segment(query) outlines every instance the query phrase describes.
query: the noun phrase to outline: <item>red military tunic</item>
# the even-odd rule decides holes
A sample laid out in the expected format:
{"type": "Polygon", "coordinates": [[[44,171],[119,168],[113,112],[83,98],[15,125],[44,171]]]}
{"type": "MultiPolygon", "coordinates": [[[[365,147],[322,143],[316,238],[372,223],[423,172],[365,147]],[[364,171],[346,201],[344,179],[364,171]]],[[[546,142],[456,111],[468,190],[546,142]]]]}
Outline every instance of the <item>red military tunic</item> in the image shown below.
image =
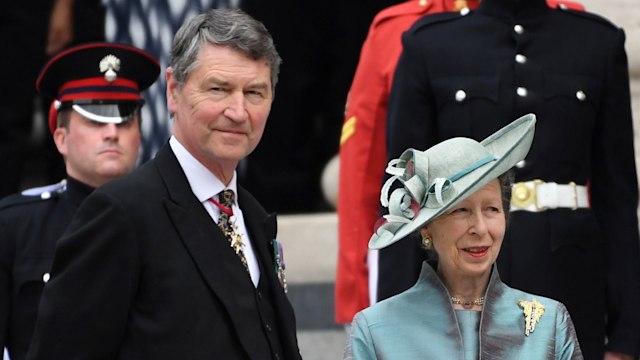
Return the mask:
{"type": "MultiPolygon", "coordinates": [[[[335,288],[336,323],[350,323],[355,313],[369,306],[369,295],[367,258],[368,244],[380,207],[379,196],[386,163],[385,140],[385,125],[387,114],[387,105],[394,71],[401,52],[401,34],[422,16],[443,11],[457,11],[466,7],[473,9],[478,5],[479,0],[411,0],[382,10],[374,19],[362,48],[359,63],[349,93],[340,142],[340,169],[338,207],[339,247],[335,288]]],[[[548,4],[553,7],[564,6],[571,9],[584,10],[583,6],[575,2],[548,0],[548,4]]]]}

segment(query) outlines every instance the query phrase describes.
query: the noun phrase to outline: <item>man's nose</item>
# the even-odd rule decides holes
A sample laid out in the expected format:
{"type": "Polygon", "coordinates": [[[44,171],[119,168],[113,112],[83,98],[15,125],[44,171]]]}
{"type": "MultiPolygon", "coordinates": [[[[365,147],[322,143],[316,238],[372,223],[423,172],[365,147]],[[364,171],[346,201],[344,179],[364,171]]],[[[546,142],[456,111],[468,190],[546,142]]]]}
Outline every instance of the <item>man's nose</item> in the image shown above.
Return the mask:
{"type": "Polygon", "coordinates": [[[244,94],[240,92],[231,94],[228,100],[227,106],[223,112],[225,116],[235,121],[244,121],[248,116],[248,112],[247,112],[244,94]]]}

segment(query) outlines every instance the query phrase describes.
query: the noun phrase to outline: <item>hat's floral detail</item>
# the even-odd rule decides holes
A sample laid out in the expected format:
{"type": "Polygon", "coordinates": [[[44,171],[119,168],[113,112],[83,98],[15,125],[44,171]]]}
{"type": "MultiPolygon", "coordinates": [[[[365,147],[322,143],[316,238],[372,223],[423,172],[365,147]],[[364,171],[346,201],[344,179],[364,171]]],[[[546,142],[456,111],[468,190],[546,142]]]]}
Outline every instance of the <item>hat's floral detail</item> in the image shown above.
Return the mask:
{"type": "Polygon", "coordinates": [[[429,174],[428,159],[423,159],[421,164],[416,164],[415,150],[411,149],[404,153],[399,159],[394,159],[390,161],[385,171],[392,176],[386,181],[382,188],[380,200],[382,205],[388,208],[389,214],[383,216],[384,222],[377,221],[374,231],[378,237],[392,237],[402,225],[411,223],[419,214],[421,208],[437,209],[446,205],[457,193],[454,182],[476,169],[496,159],[492,156],[487,156],[473,163],[447,178],[441,177],[436,177],[430,180],[429,174]],[[404,187],[395,189],[389,197],[389,191],[392,185],[396,180],[402,183],[404,187]]]}
{"type": "Polygon", "coordinates": [[[113,81],[118,77],[116,72],[120,70],[120,59],[113,55],[109,54],[102,59],[99,64],[100,72],[104,73],[104,78],[109,82],[113,81]]]}

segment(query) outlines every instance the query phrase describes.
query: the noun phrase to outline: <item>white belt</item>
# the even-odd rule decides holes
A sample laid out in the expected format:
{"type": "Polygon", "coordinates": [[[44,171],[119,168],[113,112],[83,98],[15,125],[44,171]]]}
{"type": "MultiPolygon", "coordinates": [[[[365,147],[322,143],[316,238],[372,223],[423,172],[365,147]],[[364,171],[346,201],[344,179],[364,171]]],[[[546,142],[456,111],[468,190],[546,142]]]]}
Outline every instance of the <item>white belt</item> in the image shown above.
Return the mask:
{"type": "Polygon", "coordinates": [[[540,212],[548,209],[565,208],[569,208],[574,210],[580,208],[589,208],[588,195],[586,186],[576,184],[572,182],[568,184],[558,184],[554,182],[544,182],[540,180],[532,180],[534,181],[521,182],[515,183],[512,190],[511,207],[511,211],[516,211],[521,210],[535,212],[540,212]]]}

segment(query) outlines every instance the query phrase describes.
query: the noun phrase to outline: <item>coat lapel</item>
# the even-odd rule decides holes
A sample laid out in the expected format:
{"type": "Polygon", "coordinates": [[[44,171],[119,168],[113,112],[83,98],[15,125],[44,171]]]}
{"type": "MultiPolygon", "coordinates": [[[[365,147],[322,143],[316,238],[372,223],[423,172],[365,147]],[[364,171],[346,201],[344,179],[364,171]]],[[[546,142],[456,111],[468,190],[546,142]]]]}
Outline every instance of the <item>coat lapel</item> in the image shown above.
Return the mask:
{"type": "Polygon", "coordinates": [[[212,220],[202,205],[193,194],[183,171],[168,144],[158,152],[155,159],[158,169],[165,184],[169,195],[164,202],[167,213],[175,228],[178,236],[183,243],[200,272],[203,279],[224,305],[228,312],[238,334],[238,338],[243,345],[248,354],[252,354],[251,339],[247,334],[253,334],[256,330],[247,319],[260,319],[254,304],[254,299],[240,296],[249,290],[253,291],[254,286],[244,267],[230,247],[228,241],[217,226],[212,220]]]}

